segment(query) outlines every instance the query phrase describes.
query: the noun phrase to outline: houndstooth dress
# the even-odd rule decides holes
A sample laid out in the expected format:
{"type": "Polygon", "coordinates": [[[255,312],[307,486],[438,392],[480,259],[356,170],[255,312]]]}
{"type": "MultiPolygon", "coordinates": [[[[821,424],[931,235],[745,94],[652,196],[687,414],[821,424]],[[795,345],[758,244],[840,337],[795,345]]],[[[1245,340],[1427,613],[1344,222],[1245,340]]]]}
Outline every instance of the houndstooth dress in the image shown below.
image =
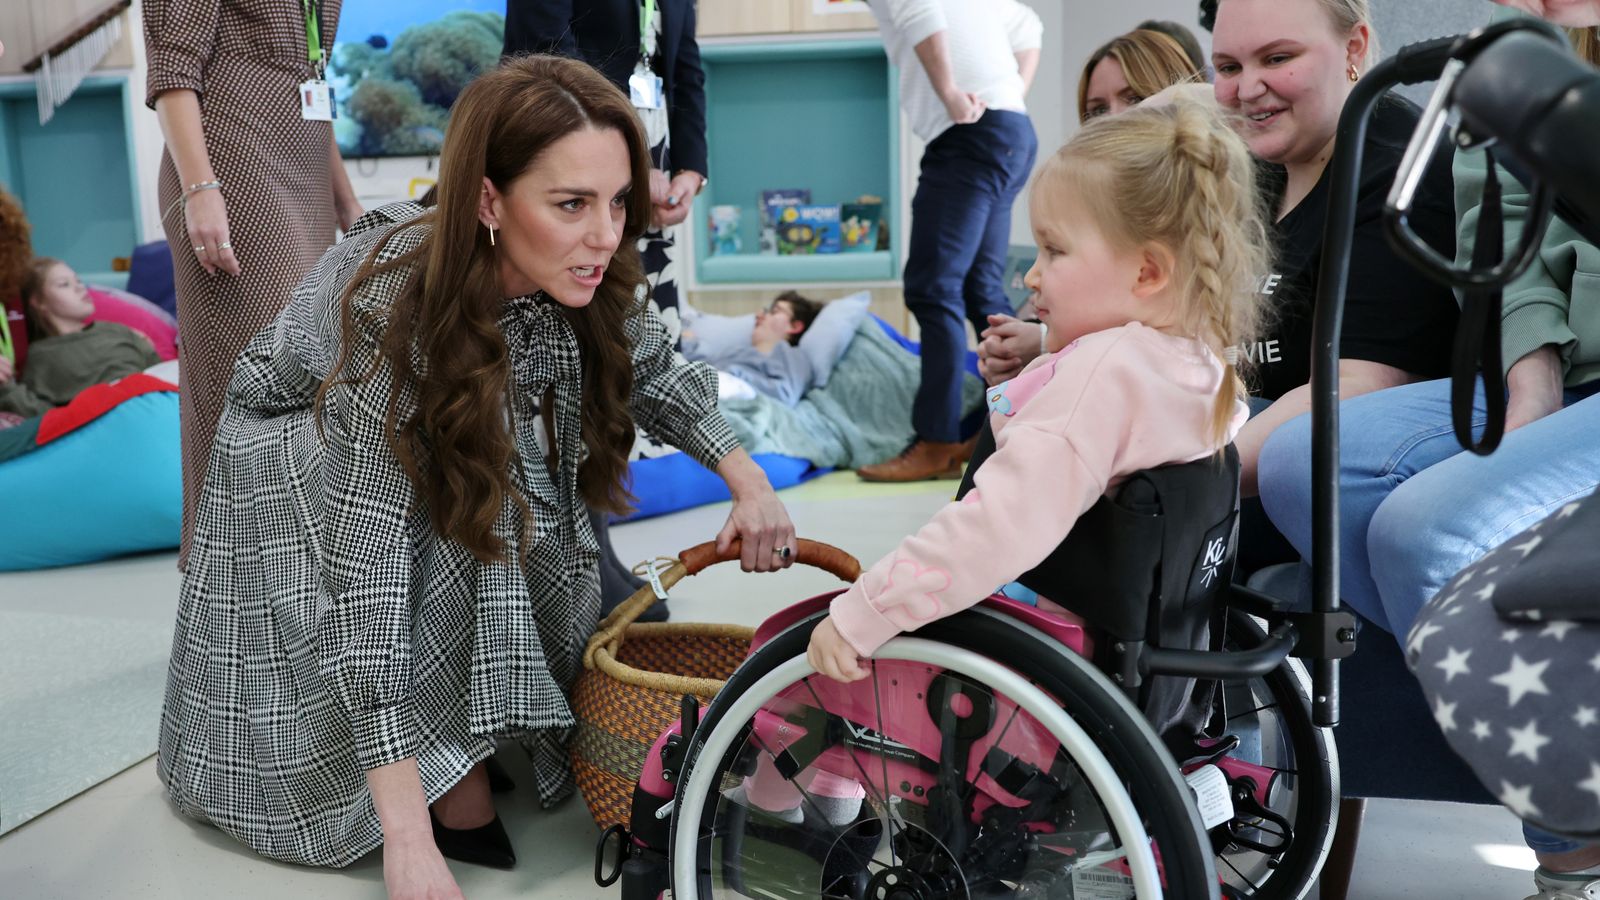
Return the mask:
{"type": "MultiPolygon", "coordinates": [[[[534,759],[538,794],[547,806],[573,790],[564,743],[574,718],[566,700],[598,613],[597,546],[577,490],[582,359],[560,307],[540,297],[511,299],[500,320],[515,377],[510,417],[520,455],[511,479],[531,504],[534,523],[525,540],[521,514],[508,498],[495,525],[517,563],[486,564],[434,532],[423,505],[390,449],[382,428],[390,382],[383,372],[363,383],[329,390],[323,437],[313,419],[312,398],[339,358],[339,295],[370,251],[381,243],[380,261],[417,248],[428,226],[404,223],[421,209],[404,204],[371,212],[322,258],[280,317],[249,344],[239,361],[218,431],[181,593],[160,736],[158,771],[178,809],[222,828],[266,856],[303,864],[345,866],[383,841],[363,771],[415,755],[430,804],[491,752],[498,737],[519,736],[534,759]],[[559,467],[552,477],[535,433],[543,430],[534,400],[552,389],[559,467]]],[[[675,360],[660,319],[646,313],[633,319],[634,418],[710,466],[738,445],[717,409],[714,371],[675,360]]],[[[351,366],[360,373],[375,353],[387,310],[409,275],[402,269],[370,278],[352,299],[358,313],[374,313],[374,325],[358,327],[351,366]]]]}

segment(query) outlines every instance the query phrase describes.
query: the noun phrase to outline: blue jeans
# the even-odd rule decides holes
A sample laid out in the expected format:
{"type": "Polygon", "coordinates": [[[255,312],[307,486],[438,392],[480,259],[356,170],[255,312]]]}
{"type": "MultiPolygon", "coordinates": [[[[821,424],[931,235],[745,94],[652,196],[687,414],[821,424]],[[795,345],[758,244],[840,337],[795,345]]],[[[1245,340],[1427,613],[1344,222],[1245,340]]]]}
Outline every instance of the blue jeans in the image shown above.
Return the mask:
{"type": "MultiPolygon", "coordinates": [[[[1509,433],[1490,457],[1463,452],[1451,428],[1449,379],[1390,388],[1341,403],[1340,578],[1342,600],[1371,621],[1397,635],[1406,634],[1422,605],[1458,572],[1508,538],[1572,500],[1594,491],[1600,480],[1600,398],[1600,383],[1565,392],[1567,408],[1509,433]]],[[[1311,548],[1311,417],[1303,415],[1281,426],[1266,441],[1257,468],[1262,502],[1274,524],[1308,560],[1311,548]]],[[[1474,409],[1474,431],[1479,432],[1485,417],[1481,388],[1474,409]]]]}
{"type": "Polygon", "coordinates": [[[965,325],[969,320],[980,333],[987,325],[987,315],[1012,312],[1003,290],[1004,269],[1009,242],[1011,210],[1031,171],[1038,145],[1030,120],[1022,113],[989,109],[976,124],[951,126],[928,144],[922,159],[918,186],[912,202],[912,219],[904,285],[906,302],[921,330],[921,380],[913,406],[913,424],[919,439],[949,443],[960,440],[961,388],[968,343],[965,325]]]}
{"type": "MultiPolygon", "coordinates": [[[[1594,491],[1600,479],[1600,383],[1565,392],[1565,409],[1507,434],[1494,453],[1484,458],[1461,450],[1451,423],[1450,383],[1447,379],[1403,386],[1353,398],[1341,403],[1340,580],[1342,599],[1366,618],[1398,635],[1406,635],[1419,611],[1455,574],[1503,542],[1567,503],[1594,491]]],[[[1258,465],[1259,492],[1268,515],[1308,560],[1311,548],[1311,417],[1303,415],[1281,426],[1265,442],[1258,465]]],[[[1524,824],[1525,842],[1538,852],[1564,853],[1586,846],[1524,824]]],[[[1479,435],[1487,413],[1481,388],[1475,397],[1474,432],[1479,435]]]]}

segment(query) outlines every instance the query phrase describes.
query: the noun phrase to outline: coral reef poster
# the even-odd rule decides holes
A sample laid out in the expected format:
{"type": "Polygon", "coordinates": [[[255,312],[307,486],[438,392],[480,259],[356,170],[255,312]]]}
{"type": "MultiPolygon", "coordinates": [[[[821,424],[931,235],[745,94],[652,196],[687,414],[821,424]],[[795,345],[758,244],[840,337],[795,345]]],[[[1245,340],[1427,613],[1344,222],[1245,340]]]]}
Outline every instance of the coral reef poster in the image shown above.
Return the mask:
{"type": "Polygon", "coordinates": [[[478,73],[497,64],[503,44],[505,0],[345,0],[328,76],[339,102],[334,131],[342,154],[347,157],[436,155],[440,151],[449,110],[457,95],[478,73]]]}

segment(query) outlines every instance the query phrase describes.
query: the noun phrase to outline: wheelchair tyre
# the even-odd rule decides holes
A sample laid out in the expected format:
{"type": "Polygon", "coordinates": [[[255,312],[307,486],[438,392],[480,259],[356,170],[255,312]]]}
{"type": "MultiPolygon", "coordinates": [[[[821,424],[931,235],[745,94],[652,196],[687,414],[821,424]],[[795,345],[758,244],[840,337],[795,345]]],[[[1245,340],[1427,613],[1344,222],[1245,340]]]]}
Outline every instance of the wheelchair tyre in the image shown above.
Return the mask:
{"type": "MultiPolygon", "coordinates": [[[[1127,856],[1138,897],[1170,897],[1217,898],[1219,889],[1213,850],[1204,833],[1191,795],[1172,758],[1140,712],[1091,663],[1036,630],[982,607],[924,625],[914,638],[899,638],[887,643],[878,656],[927,663],[987,685],[997,685],[1049,731],[1093,784],[1101,806],[1125,848],[1138,847],[1127,856]],[[1157,878],[1149,840],[1158,848],[1161,871],[1157,878]]],[[[736,896],[743,891],[737,884],[719,892],[714,865],[715,823],[725,781],[734,770],[754,712],[786,688],[813,674],[804,658],[810,635],[823,613],[792,626],[751,655],[704,713],[692,743],[672,815],[670,858],[674,897],[699,900],[736,896]]],[[[889,896],[858,885],[850,896],[889,896]]],[[[1019,889],[1013,897],[1034,896],[1019,889]]],[[[931,891],[926,896],[955,896],[931,891]]]]}
{"type": "MultiPolygon", "coordinates": [[[[1266,676],[1248,681],[1250,696],[1255,699],[1247,711],[1269,719],[1269,726],[1261,729],[1274,735],[1273,759],[1260,760],[1263,764],[1289,769],[1292,799],[1282,811],[1293,827],[1293,840],[1271,868],[1269,877],[1252,890],[1248,883],[1258,871],[1241,862],[1232,861],[1226,851],[1218,859],[1217,871],[1224,881],[1224,896],[1269,900],[1302,900],[1310,893],[1330,850],[1336,822],[1340,786],[1337,752],[1330,730],[1317,727],[1312,718],[1309,677],[1299,660],[1290,659],[1266,676]]],[[[1229,610],[1227,649],[1250,649],[1264,641],[1266,633],[1256,620],[1238,609],[1229,610]]]]}

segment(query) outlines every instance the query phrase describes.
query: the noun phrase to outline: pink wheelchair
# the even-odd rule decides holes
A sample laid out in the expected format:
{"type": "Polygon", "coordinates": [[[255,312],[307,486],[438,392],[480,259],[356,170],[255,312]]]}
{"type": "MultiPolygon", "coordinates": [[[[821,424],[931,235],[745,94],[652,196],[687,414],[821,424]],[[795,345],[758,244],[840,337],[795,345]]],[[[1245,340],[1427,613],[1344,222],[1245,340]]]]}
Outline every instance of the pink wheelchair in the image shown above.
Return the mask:
{"type": "MultiPolygon", "coordinates": [[[[869,663],[871,678],[846,686],[816,674],[804,659],[810,633],[836,592],[797,603],[762,624],[748,658],[704,712],[686,696],[681,720],[655,743],[634,795],[630,825],[605,832],[597,849],[596,878],[605,887],[620,881],[624,898],[828,898],[832,900],[1095,900],[1129,897],[1302,898],[1308,894],[1329,849],[1339,793],[1337,758],[1330,734],[1313,720],[1308,676],[1291,654],[1330,659],[1344,654],[1345,636],[1310,642],[1316,623],[1231,583],[1237,512],[1237,457],[1230,447],[1225,458],[1139,472],[1092,509],[1052,555],[1019,581],[1072,611],[1054,614],[1002,595],[889,642],[869,663]]],[[[816,563],[831,549],[803,541],[798,561],[816,563]]],[[[993,445],[986,441],[963,486],[993,445]]]]}

